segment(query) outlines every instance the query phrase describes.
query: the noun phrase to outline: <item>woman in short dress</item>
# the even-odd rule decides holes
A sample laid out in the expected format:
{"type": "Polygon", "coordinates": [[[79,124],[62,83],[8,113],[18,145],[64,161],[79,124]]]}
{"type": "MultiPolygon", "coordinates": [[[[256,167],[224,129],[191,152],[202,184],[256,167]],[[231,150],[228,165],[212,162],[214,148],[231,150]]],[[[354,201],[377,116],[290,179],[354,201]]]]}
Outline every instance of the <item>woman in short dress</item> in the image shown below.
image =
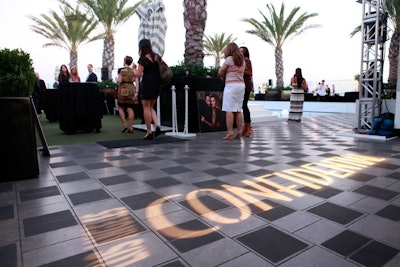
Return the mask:
{"type": "Polygon", "coordinates": [[[119,84],[118,91],[118,96],[117,100],[118,104],[118,111],[123,127],[120,131],[123,133],[128,130],[129,133],[133,133],[134,109],[134,105],[138,100],[138,86],[139,80],[135,75],[131,67],[133,60],[129,55],[124,58],[124,67],[118,70],[118,76],[117,80],[119,84]],[[127,124],[125,111],[128,113],[128,124],[127,124]]]}
{"type": "Polygon", "coordinates": [[[224,50],[225,61],[218,72],[220,78],[225,81],[222,104],[222,110],[226,112],[226,117],[227,135],[222,139],[227,140],[240,139],[242,135],[242,122],[243,118],[242,113],[242,109],[245,89],[244,78],[245,64],[243,55],[240,52],[239,48],[236,43],[229,43],[224,50]],[[237,131],[235,136],[233,132],[234,119],[236,121],[237,131]]]}
{"type": "Polygon", "coordinates": [[[291,78],[290,85],[292,88],[291,96],[290,97],[290,108],[288,121],[291,122],[301,122],[301,119],[303,111],[304,93],[308,88],[306,80],[303,78],[302,74],[302,70],[298,67],[295,72],[295,75],[291,78]]]}

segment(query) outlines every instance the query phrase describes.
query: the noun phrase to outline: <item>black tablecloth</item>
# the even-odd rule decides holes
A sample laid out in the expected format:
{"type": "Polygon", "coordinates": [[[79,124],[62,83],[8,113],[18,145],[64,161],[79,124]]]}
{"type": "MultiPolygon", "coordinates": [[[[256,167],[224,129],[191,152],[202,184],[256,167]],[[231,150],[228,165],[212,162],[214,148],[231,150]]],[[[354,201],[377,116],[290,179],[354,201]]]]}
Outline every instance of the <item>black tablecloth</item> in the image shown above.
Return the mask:
{"type": "Polygon", "coordinates": [[[68,134],[79,132],[91,132],[95,129],[98,133],[102,127],[101,122],[102,115],[101,110],[103,104],[100,99],[100,92],[97,83],[64,83],[66,84],[61,84],[58,90],[59,96],[59,126],[61,130],[68,134]]]}

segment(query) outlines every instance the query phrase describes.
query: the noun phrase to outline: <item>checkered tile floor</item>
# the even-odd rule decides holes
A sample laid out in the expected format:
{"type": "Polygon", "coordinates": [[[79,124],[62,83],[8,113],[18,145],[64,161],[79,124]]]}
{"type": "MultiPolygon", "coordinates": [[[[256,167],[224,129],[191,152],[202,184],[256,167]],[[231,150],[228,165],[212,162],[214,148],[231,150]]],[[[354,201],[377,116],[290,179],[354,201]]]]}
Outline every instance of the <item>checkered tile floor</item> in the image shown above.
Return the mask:
{"type": "Polygon", "coordinates": [[[223,133],[204,133],[189,141],[143,146],[108,149],[96,143],[51,147],[51,158],[40,157],[40,178],[0,184],[0,261],[3,266],[240,266],[400,266],[400,140],[376,141],[335,135],[338,131],[352,128],[353,115],[345,114],[303,118],[302,123],[288,123],[284,120],[254,124],[254,137],[231,141],[222,141],[223,133]]]}

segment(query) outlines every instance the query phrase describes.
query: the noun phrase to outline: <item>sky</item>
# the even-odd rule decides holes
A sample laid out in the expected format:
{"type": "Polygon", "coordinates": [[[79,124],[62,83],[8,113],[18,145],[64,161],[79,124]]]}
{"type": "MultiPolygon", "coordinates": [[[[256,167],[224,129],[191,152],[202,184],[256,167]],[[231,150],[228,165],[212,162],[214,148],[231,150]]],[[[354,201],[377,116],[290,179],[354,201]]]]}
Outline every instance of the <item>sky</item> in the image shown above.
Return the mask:
{"type": "MultiPolygon", "coordinates": [[[[310,19],[307,24],[320,24],[321,27],[308,30],[302,34],[286,41],[283,47],[284,82],[287,86],[297,66],[302,68],[303,75],[309,83],[316,84],[324,78],[329,86],[334,84],[337,92],[354,91],[353,78],[360,72],[361,52],[362,44],[360,35],[350,38],[351,31],[357,26],[361,24],[362,16],[362,5],[353,0],[337,0],[333,1],[311,0],[284,0],[287,14],[294,7],[300,6],[300,13],[319,13],[316,17],[310,19]]],[[[0,37],[0,49],[7,48],[11,49],[20,48],[29,53],[33,61],[35,71],[39,73],[41,78],[51,87],[61,64],[69,65],[69,51],[56,47],[42,47],[48,41],[39,34],[33,32],[30,26],[32,22],[27,15],[39,17],[42,13],[49,14],[49,10],[59,10],[59,2],[55,0],[14,0],[12,1],[2,1],[0,12],[0,37]]],[[[279,11],[282,1],[271,0],[267,1],[257,0],[238,1],[226,0],[207,0],[207,18],[205,34],[210,35],[217,33],[232,34],[238,44],[249,48],[253,69],[253,77],[255,88],[271,79],[276,85],[274,48],[256,36],[248,34],[246,30],[253,29],[251,25],[241,20],[245,18],[254,18],[260,21],[262,20],[259,10],[268,16],[267,4],[273,4],[279,11]]],[[[165,11],[168,27],[166,35],[164,59],[171,67],[183,61],[184,55],[185,30],[183,24],[183,0],[164,0],[165,11]]],[[[123,58],[127,55],[131,55],[136,63],[138,59],[138,41],[139,17],[135,14],[131,19],[117,29],[115,36],[115,69],[123,65],[123,58]]],[[[78,69],[81,79],[85,79],[88,73],[86,66],[90,63],[94,65],[95,71],[100,78],[100,69],[102,61],[103,40],[86,44],[78,50],[78,69]]],[[[204,66],[214,66],[214,59],[207,56],[204,60],[204,66]]],[[[130,0],[129,5],[133,5],[136,1],[130,0]]],[[[384,74],[384,80],[388,76],[384,74]]]]}

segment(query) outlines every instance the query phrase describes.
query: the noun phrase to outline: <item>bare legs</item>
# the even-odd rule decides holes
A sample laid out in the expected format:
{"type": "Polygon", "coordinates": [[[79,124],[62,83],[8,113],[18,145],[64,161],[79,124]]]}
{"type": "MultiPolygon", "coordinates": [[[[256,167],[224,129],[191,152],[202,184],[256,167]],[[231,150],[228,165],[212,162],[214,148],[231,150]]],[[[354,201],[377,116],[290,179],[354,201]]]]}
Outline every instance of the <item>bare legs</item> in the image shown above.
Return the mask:
{"type": "Polygon", "coordinates": [[[158,126],[157,115],[153,107],[156,101],[156,99],[152,99],[150,100],[142,100],[143,110],[143,114],[145,122],[147,132],[145,138],[148,136],[152,136],[152,129],[151,127],[152,121],[157,129],[158,126]]]}
{"type": "Polygon", "coordinates": [[[242,112],[226,112],[226,117],[227,135],[222,139],[227,140],[232,140],[235,139],[233,138],[240,139],[242,135],[242,130],[241,132],[242,126],[242,118],[243,120],[242,112]],[[233,124],[235,118],[237,128],[237,132],[235,136],[234,137],[233,130],[233,124]]]}
{"type": "Polygon", "coordinates": [[[134,112],[132,108],[127,108],[128,114],[128,123],[127,125],[126,120],[125,111],[123,107],[119,106],[118,108],[118,112],[122,123],[123,124],[123,128],[121,131],[121,132],[125,132],[127,130],[131,133],[133,133],[133,126],[134,116],[134,112]]]}

